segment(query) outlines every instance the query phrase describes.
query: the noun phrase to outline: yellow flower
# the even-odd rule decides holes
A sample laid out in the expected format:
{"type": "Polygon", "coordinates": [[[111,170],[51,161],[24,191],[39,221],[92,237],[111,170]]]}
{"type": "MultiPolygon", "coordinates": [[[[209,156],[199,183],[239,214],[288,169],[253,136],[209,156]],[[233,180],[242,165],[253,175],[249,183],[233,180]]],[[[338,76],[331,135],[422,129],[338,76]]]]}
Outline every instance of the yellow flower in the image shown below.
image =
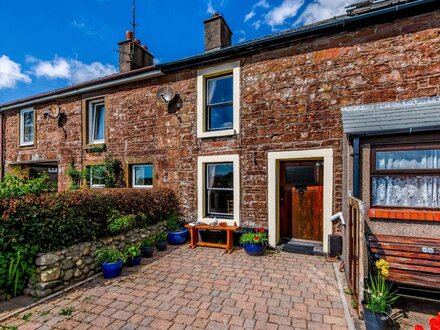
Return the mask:
{"type": "Polygon", "coordinates": [[[381,274],[382,272],[382,276],[387,277],[389,276],[389,272],[388,269],[382,269],[381,274]]]}

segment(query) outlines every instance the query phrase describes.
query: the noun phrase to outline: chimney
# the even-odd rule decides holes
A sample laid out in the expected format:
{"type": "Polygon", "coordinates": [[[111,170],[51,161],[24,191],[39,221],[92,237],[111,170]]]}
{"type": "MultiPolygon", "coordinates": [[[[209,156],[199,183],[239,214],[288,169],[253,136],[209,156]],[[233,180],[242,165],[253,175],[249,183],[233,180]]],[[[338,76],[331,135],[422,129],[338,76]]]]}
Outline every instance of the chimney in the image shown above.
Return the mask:
{"type": "Polygon", "coordinates": [[[226,22],[224,18],[219,13],[215,13],[212,17],[204,21],[205,39],[205,51],[216,50],[231,46],[231,42],[232,32],[226,22]]]}
{"type": "Polygon", "coordinates": [[[148,51],[146,46],[142,46],[139,40],[133,38],[133,33],[130,31],[126,31],[126,40],[122,41],[118,43],[119,47],[119,72],[126,72],[144,67],[153,65],[153,55],[148,51]]]}

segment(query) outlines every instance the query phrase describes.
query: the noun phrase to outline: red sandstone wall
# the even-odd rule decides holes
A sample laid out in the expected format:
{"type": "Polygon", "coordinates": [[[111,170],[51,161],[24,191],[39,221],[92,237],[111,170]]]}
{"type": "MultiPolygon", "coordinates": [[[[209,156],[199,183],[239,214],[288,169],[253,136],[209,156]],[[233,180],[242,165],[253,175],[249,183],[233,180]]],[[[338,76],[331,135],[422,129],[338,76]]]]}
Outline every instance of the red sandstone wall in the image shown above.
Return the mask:
{"type": "MultiPolygon", "coordinates": [[[[108,150],[121,160],[147,157],[154,162],[159,186],[165,185],[177,190],[186,217],[190,219],[196,216],[196,173],[197,155],[240,153],[242,214],[242,225],[267,225],[267,151],[324,148],[334,148],[334,184],[335,190],[334,211],[341,209],[342,191],[342,128],[340,108],[347,105],[381,102],[439,95],[440,59],[440,16],[437,12],[429,14],[331,36],[306,41],[281,50],[272,51],[241,59],[241,134],[234,137],[210,139],[196,139],[196,68],[148,81],[105,91],[98,95],[107,95],[109,122],[108,150]],[[181,124],[175,115],[167,113],[166,107],[156,101],[156,90],[170,83],[184,100],[184,106],[179,112],[181,124]],[[255,153],[257,165],[252,161],[255,153]]],[[[67,114],[68,120],[64,128],[58,128],[55,120],[44,120],[42,114],[47,104],[37,106],[37,148],[23,149],[18,148],[17,112],[11,111],[6,114],[6,161],[21,161],[35,158],[60,160],[60,189],[66,189],[69,181],[64,172],[72,159],[77,166],[92,161],[98,161],[104,158],[83,152],[81,138],[81,98],[59,100],[61,110],[67,114]]]]}

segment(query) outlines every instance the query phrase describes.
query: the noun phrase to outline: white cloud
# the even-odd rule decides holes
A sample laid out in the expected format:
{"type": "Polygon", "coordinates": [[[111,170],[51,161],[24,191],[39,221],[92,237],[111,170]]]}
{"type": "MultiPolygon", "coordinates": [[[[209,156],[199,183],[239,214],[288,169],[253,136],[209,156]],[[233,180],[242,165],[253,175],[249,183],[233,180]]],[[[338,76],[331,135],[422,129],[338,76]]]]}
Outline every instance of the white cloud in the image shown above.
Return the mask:
{"type": "Polygon", "coordinates": [[[31,79],[27,74],[22,73],[20,64],[13,61],[6,55],[2,55],[0,58],[0,89],[12,88],[15,87],[18,82],[31,83],[31,79]]]}
{"type": "Polygon", "coordinates": [[[213,1],[209,1],[207,5],[207,13],[211,15],[215,14],[216,13],[218,12],[214,9],[212,2],[213,1]]]}
{"type": "Polygon", "coordinates": [[[252,6],[254,7],[252,8],[263,7],[261,8],[266,8],[266,9],[270,7],[269,3],[265,0],[260,0],[252,6]]]}
{"type": "Polygon", "coordinates": [[[254,10],[251,11],[247,14],[245,15],[244,22],[246,22],[254,17],[256,14],[254,10]]]}
{"type": "Polygon", "coordinates": [[[85,23],[77,21],[78,20],[73,20],[71,23],[71,25],[77,28],[81,28],[80,29],[85,27],[85,23]]]}
{"type": "Polygon", "coordinates": [[[261,20],[258,20],[252,23],[252,25],[253,27],[257,30],[260,28],[262,23],[261,20]]]}
{"type": "Polygon", "coordinates": [[[31,57],[26,60],[30,63],[34,63],[32,70],[33,74],[38,77],[43,77],[49,79],[65,79],[74,84],[113,74],[117,72],[115,67],[112,65],[95,62],[87,64],[77,60],[64,58],[56,56],[52,61],[45,61],[31,57]]]}
{"type": "Polygon", "coordinates": [[[266,23],[272,27],[276,26],[283,25],[288,18],[294,17],[297,15],[298,11],[304,3],[304,0],[284,0],[279,6],[274,8],[266,14],[266,23]]]}
{"type": "Polygon", "coordinates": [[[244,30],[240,30],[236,32],[237,35],[241,35],[240,36],[238,40],[238,43],[242,43],[242,42],[246,41],[247,35],[246,31],[244,30]]]}
{"type": "Polygon", "coordinates": [[[309,24],[343,14],[346,12],[345,7],[348,5],[358,1],[359,0],[317,0],[306,7],[304,11],[294,24],[298,25],[309,24]]]}

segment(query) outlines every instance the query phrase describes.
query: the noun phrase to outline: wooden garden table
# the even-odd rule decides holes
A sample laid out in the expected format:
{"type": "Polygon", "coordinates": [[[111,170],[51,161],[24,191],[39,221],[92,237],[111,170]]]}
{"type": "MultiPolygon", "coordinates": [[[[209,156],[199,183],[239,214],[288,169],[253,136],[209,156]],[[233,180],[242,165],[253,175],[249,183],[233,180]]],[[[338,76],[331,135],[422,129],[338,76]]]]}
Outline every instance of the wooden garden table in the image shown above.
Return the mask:
{"type": "Polygon", "coordinates": [[[184,227],[189,229],[190,233],[190,248],[195,248],[198,246],[203,246],[221,248],[225,248],[227,253],[232,253],[233,247],[233,233],[240,227],[236,226],[212,226],[205,224],[201,224],[193,226],[188,224],[184,227]],[[198,233],[200,229],[219,230],[226,231],[226,235],[227,239],[226,244],[215,243],[205,242],[198,242],[198,233]]]}

